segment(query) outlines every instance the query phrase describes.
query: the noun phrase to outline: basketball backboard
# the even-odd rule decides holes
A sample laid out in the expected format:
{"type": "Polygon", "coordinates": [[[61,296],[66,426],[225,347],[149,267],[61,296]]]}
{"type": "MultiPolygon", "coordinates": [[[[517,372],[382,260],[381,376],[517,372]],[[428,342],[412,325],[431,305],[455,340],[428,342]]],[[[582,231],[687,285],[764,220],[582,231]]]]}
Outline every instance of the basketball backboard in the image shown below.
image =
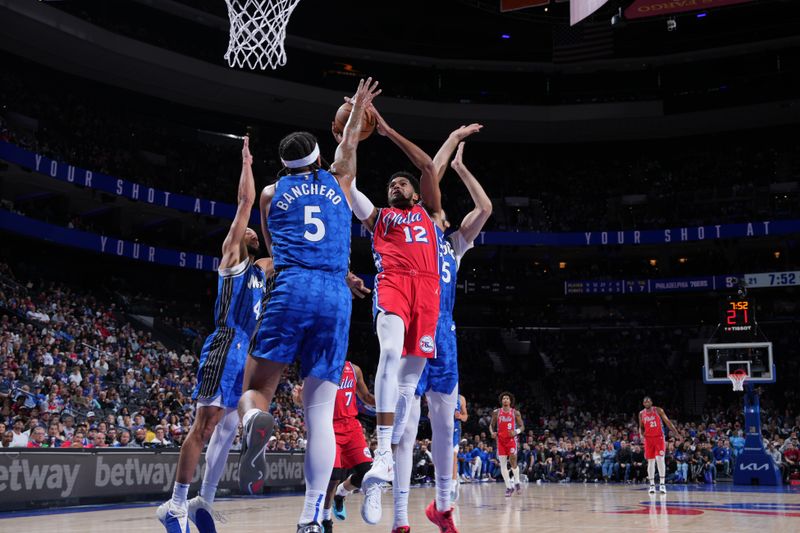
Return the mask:
{"type": "Polygon", "coordinates": [[[703,381],[708,384],[730,384],[729,375],[742,370],[747,372],[748,377],[745,383],[773,383],[775,379],[775,370],[771,342],[747,342],[743,343],[704,344],[704,351],[703,381]]]}

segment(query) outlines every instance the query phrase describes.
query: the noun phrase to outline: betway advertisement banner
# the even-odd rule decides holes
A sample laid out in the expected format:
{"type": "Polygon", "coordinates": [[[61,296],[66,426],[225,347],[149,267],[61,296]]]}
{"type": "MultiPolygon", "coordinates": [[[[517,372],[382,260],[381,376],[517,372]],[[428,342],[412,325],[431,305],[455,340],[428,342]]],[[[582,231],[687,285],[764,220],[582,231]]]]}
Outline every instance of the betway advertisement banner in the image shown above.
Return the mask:
{"type": "MultiPolygon", "coordinates": [[[[72,500],[115,497],[145,496],[159,494],[169,494],[174,484],[179,452],[131,451],[127,450],[91,451],[69,451],[23,450],[11,452],[0,452],[0,509],[7,510],[27,508],[30,503],[45,501],[72,500]]],[[[304,482],[303,454],[269,453],[267,457],[269,469],[265,487],[283,487],[302,486],[304,482]]],[[[230,454],[218,488],[238,492],[238,454],[230,454]]],[[[205,470],[204,457],[192,478],[192,489],[198,489],[205,470]]]]}
{"type": "Polygon", "coordinates": [[[750,2],[753,0],[636,0],[624,11],[625,18],[630,19],[672,15],[683,12],[698,10],[705,10],[730,5],[750,2]]]}

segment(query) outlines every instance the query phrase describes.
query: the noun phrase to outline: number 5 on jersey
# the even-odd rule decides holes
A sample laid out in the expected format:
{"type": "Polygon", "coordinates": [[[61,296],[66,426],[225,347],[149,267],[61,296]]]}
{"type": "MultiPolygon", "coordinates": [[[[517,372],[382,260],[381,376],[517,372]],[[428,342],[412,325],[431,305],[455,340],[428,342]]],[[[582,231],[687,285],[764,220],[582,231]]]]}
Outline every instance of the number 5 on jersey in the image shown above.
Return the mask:
{"type": "Polygon", "coordinates": [[[307,226],[314,226],[314,231],[306,230],[304,234],[305,239],[312,242],[317,242],[321,240],[325,237],[326,229],[322,220],[313,216],[316,214],[321,213],[321,208],[318,206],[305,206],[304,215],[304,224],[307,226]]]}

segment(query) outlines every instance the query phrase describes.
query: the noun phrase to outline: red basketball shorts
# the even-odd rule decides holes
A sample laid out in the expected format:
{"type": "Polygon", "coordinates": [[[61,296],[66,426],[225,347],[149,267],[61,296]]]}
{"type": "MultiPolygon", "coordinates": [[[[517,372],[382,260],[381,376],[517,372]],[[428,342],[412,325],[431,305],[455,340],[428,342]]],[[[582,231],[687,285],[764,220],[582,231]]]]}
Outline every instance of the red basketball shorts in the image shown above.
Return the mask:
{"type": "Polygon", "coordinates": [[[498,437],[497,442],[497,456],[506,456],[515,455],[517,452],[517,443],[515,438],[510,438],[506,437],[504,438],[498,437]]]}
{"type": "Polygon", "coordinates": [[[660,456],[665,456],[665,441],[663,436],[646,437],[644,441],[644,451],[646,459],[654,459],[660,456]]]}
{"type": "Polygon", "coordinates": [[[336,441],[336,452],[334,468],[351,469],[362,463],[372,462],[372,457],[363,435],[363,430],[357,419],[353,418],[334,420],[334,429],[336,441]]]}
{"type": "Polygon", "coordinates": [[[406,331],[403,354],[428,358],[436,357],[436,334],[440,303],[440,287],[438,274],[424,273],[413,271],[389,271],[379,273],[376,277],[373,301],[373,312],[375,319],[380,312],[397,315],[404,321],[406,331]]]}

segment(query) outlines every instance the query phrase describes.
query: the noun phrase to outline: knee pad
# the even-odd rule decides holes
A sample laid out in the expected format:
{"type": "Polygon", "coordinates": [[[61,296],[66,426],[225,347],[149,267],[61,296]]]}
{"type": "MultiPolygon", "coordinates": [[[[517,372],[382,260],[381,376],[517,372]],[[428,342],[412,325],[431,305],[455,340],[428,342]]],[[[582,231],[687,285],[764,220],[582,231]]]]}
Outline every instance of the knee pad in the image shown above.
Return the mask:
{"type": "Polygon", "coordinates": [[[350,483],[356,487],[360,489],[364,475],[369,471],[371,467],[371,463],[367,462],[357,465],[355,468],[351,478],[350,479],[350,483]]]}

